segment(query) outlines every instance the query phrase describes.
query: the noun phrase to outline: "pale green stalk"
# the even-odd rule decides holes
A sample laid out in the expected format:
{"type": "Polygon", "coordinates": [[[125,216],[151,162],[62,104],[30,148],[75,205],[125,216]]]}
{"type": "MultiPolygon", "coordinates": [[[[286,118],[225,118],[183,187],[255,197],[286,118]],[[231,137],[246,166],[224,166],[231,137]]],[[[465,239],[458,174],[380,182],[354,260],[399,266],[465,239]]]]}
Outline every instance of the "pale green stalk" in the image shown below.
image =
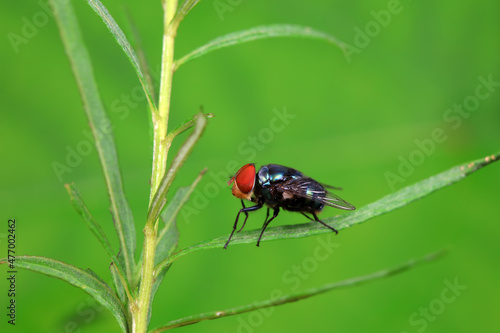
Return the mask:
{"type": "Polygon", "coordinates": [[[171,97],[172,80],[174,59],[174,45],[178,24],[172,25],[170,24],[177,8],[177,0],[165,0],[164,5],[164,28],[162,58],[161,77],[158,113],[153,113],[154,136],[153,165],[151,184],[150,201],[156,192],[159,183],[165,173],[167,161],[168,149],[166,140],[169,114],[171,97]]]}
{"type": "MultiPolygon", "coordinates": [[[[169,111],[170,107],[174,56],[174,42],[178,25],[170,25],[177,8],[177,0],[165,0],[163,4],[164,6],[164,28],[161,77],[158,113],[152,112],[153,116],[154,137],[153,166],[151,181],[150,204],[154,197],[160,182],[165,173],[167,161],[168,149],[165,141],[167,135],[169,111]]],[[[139,292],[136,306],[132,306],[133,321],[132,328],[134,333],[146,333],[148,324],[148,313],[150,306],[152,289],[154,281],[154,264],[156,247],[157,231],[157,221],[148,219],[143,231],[144,235],[144,241],[141,280],[139,292]]]]}

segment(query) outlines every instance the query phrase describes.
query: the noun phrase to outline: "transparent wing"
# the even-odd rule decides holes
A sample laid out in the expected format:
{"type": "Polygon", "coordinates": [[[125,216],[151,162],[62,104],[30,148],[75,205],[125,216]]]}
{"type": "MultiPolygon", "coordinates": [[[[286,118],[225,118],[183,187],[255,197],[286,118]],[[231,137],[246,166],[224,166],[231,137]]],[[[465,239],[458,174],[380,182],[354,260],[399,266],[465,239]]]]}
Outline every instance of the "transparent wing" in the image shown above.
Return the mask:
{"type": "Polygon", "coordinates": [[[342,188],[341,187],[337,187],[322,183],[321,184],[322,186],[326,188],[329,188],[337,190],[342,190],[342,188]]]}
{"type": "Polygon", "coordinates": [[[297,179],[292,179],[283,183],[279,186],[281,191],[286,192],[291,195],[310,199],[332,207],[347,210],[354,210],[355,207],[338,196],[324,189],[325,187],[336,188],[331,186],[321,184],[311,178],[295,178],[297,179]]]}

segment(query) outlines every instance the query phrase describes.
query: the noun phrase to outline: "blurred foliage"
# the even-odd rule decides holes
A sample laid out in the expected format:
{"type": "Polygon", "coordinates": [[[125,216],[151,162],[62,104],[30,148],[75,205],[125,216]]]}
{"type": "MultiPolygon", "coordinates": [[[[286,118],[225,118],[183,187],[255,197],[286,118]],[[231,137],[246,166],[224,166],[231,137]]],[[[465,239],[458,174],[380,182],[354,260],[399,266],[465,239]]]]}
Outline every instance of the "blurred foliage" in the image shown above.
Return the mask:
{"type": "MultiPolygon", "coordinates": [[[[291,166],[323,182],[344,188],[340,196],[360,207],[398,189],[458,164],[496,152],[500,141],[500,86],[491,86],[490,94],[469,112],[451,113],[454,106],[473,102],[482,78],[500,82],[500,45],[498,41],[500,2],[453,2],[389,1],[317,1],[309,5],[296,1],[243,1],[220,10],[229,1],[202,1],[180,25],[176,49],[177,58],[220,35],[260,25],[287,23],[306,25],[331,34],[360,50],[347,61],[338,49],[316,41],[286,38],[258,41],[215,52],[182,67],[174,75],[171,128],[195,115],[201,106],[215,114],[198,145],[180,173],[174,187],[188,186],[204,166],[209,169],[178,222],[181,247],[229,233],[240,204],[221,183],[243,163],[277,163],[291,166]],[[398,168],[412,157],[424,156],[398,183],[388,184],[387,171],[398,175],[398,168]],[[442,129],[445,139],[427,147],[426,155],[415,141],[429,143],[435,129],[442,129]],[[273,110],[285,111],[294,116],[282,127],[273,110]],[[390,19],[379,11],[392,9],[390,19]]],[[[425,321],[425,332],[485,332],[496,326],[496,309],[500,308],[498,194],[500,179],[497,165],[491,166],[456,185],[358,228],[343,231],[332,240],[339,246],[311,272],[306,270],[319,243],[328,241],[328,236],[241,246],[202,252],[180,259],[170,270],[156,296],[152,328],[179,317],[243,304],[269,297],[274,290],[288,292],[375,271],[451,244],[451,254],[439,262],[386,280],[265,311],[184,327],[182,332],[230,332],[321,331],[328,327],[340,331],[415,332],[423,327],[421,309],[430,308],[437,313],[425,321]],[[455,280],[468,287],[452,302],[437,308],[443,290],[455,280]]],[[[53,19],[42,2],[3,2],[0,16],[2,81],[0,134],[1,138],[0,207],[3,221],[16,217],[19,254],[48,256],[84,268],[89,267],[110,280],[109,259],[70,204],[63,183],[74,181],[91,212],[117,249],[104,182],[95,149],[89,150],[89,131],[76,86],[53,19]],[[72,151],[82,151],[81,160],[73,156],[71,170],[59,179],[53,169],[53,162],[66,163],[72,151]],[[12,34],[27,37],[15,47],[11,44],[12,34]]],[[[113,124],[126,192],[136,223],[139,238],[146,217],[151,167],[151,136],[149,111],[133,69],[99,18],[83,1],[74,3],[95,68],[96,77],[113,124]]],[[[25,332],[102,332],[119,330],[113,318],[83,292],[54,279],[25,271],[18,273],[18,330],[25,332]]],[[[113,1],[103,2],[127,34],[131,35],[126,18],[128,11],[136,23],[156,81],[161,51],[162,15],[160,2],[113,1]]],[[[283,213],[275,225],[305,222],[300,214],[283,213]]],[[[252,213],[246,228],[259,228],[266,212],[252,213]]],[[[321,216],[334,216],[340,212],[328,208],[321,216]]],[[[4,250],[6,227],[5,222],[0,238],[4,250]]],[[[179,138],[173,145],[174,151],[185,138],[179,138]]],[[[0,293],[8,288],[1,282],[0,293]]]]}

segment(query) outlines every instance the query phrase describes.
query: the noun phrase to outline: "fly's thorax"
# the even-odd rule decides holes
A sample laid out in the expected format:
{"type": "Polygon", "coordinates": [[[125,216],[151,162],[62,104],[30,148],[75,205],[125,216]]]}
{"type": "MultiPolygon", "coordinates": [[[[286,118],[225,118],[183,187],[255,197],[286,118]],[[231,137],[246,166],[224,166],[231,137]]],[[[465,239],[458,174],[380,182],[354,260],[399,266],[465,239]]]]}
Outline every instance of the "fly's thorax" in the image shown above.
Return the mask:
{"type": "Polygon", "coordinates": [[[254,187],[251,199],[251,201],[264,204],[266,201],[263,194],[263,188],[259,181],[257,180],[254,187]]]}
{"type": "Polygon", "coordinates": [[[274,164],[268,164],[260,168],[257,174],[257,182],[259,189],[256,193],[257,197],[261,197],[264,203],[271,207],[283,206],[283,202],[292,198],[285,196],[290,195],[278,189],[282,183],[293,178],[303,177],[303,174],[296,170],[285,166],[274,164]]]}
{"type": "Polygon", "coordinates": [[[270,184],[269,169],[267,165],[260,168],[257,174],[257,182],[262,186],[267,186],[270,184]]]}
{"type": "Polygon", "coordinates": [[[263,183],[260,182],[258,177],[257,175],[257,180],[254,189],[253,194],[255,198],[256,202],[261,202],[259,203],[265,204],[273,208],[276,207],[277,201],[280,201],[275,198],[275,193],[274,188],[269,181],[267,181],[263,183]]]}
{"type": "Polygon", "coordinates": [[[280,165],[274,164],[269,164],[260,168],[258,172],[258,181],[263,185],[269,185],[273,183],[284,181],[286,179],[303,177],[304,175],[300,172],[295,169],[280,165]]]}

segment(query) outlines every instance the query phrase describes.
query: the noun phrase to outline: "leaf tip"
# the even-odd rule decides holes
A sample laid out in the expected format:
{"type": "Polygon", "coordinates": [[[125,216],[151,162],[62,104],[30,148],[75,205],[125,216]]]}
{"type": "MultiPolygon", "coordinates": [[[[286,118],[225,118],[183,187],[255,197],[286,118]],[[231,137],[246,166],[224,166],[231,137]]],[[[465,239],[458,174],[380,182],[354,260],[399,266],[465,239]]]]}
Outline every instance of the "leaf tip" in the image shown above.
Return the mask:
{"type": "Polygon", "coordinates": [[[497,152],[499,153],[489,155],[482,158],[460,166],[460,171],[464,172],[465,177],[466,176],[488,165],[497,161],[499,161],[498,160],[500,156],[500,152],[497,152]]]}
{"type": "Polygon", "coordinates": [[[451,246],[449,246],[444,248],[430,254],[423,258],[426,261],[432,261],[440,259],[444,257],[450,253],[451,251],[451,246]]]}

